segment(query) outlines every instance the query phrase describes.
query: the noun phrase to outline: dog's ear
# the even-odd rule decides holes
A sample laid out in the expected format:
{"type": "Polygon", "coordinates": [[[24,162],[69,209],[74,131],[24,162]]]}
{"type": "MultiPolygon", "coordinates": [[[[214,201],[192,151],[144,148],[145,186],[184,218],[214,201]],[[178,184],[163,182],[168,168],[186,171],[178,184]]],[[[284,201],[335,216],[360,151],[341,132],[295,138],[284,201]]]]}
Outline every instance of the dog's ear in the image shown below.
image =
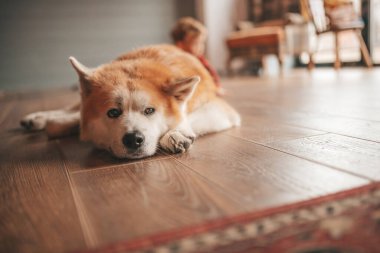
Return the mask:
{"type": "Polygon", "coordinates": [[[175,97],[177,100],[181,101],[185,101],[189,99],[192,95],[201,79],[199,76],[193,76],[191,77],[178,80],[177,80],[172,83],[165,89],[168,94],[175,97]]]}
{"type": "Polygon", "coordinates": [[[69,57],[70,62],[76,71],[79,77],[81,87],[81,91],[84,95],[88,95],[91,91],[91,82],[89,81],[89,77],[90,77],[94,70],[87,67],[80,63],[76,58],[71,56],[72,57],[69,57]]]}

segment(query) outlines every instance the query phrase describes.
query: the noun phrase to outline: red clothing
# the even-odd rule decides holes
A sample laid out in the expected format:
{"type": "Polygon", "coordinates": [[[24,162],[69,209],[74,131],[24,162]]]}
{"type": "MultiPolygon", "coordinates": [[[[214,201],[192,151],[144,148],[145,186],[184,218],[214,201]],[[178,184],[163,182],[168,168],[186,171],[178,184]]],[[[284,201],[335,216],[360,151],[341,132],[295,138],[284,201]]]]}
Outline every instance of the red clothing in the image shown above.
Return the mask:
{"type": "Polygon", "coordinates": [[[199,60],[204,66],[208,71],[212,77],[214,81],[217,88],[221,88],[220,79],[216,71],[207,60],[203,55],[199,55],[201,56],[197,56],[197,57],[199,60]]]}

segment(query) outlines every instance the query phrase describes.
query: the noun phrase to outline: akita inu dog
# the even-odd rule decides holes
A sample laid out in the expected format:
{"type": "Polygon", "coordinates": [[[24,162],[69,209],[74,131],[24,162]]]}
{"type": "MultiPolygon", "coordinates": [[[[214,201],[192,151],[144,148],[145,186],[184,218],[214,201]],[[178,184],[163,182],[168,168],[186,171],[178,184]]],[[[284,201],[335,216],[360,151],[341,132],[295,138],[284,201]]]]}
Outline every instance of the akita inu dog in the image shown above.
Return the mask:
{"type": "Polygon", "coordinates": [[[61,137],[79,129],[81,140],[92,141],[97,147],[108,150],[116,157],[134,159],[153,155],[159,146],[168,152],[177,153],[184,152],[190,148],[196,136],[223,130],[240,125],[240,116],[233,108],[220,98],[216,96],[213,80],[209,73],[195,57],[173,46],[167,45],[158,45],[135,50],[118,58],[112,62],[93,69],[85,67],[73,57],[68,58],[79,76],[81,95],[81,104],[67,109],[38,112],[27,115],[21,121],[21,125],[30,130],[40,130],[45,129],[49,137],[61,137]]]}

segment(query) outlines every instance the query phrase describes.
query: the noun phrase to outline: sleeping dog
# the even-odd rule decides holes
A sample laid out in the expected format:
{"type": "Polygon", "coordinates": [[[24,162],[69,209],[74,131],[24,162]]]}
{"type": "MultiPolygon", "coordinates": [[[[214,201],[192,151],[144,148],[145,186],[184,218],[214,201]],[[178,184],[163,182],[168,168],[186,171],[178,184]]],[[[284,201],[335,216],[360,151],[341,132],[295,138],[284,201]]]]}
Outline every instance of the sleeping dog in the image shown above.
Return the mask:
{"type": "Polygon", "coordinates": [[[70,134],[79,128],[81,140],[93,142],[97,147],[108,150],[116,157],[134,159],[153,155],[159,147],[173,153],[182,153],[189,149],[197,136],[223,130],[240,125],[240,116],[233,108],[216,95],[213,79],[201,63],[193,56],[173,46],[167,45],[156,45],[135,50],[118,58],[110,63],[102,65],[96,68],[89,68],[83,65],[73,57],[68,58],[79,76],[81,95],[81,103],[70,108],[60,110],[36,112],[25,116],[21,121],[21,125],[30,130],[40,130],[45,129],[49,137],[58,137],[70,134]]]}

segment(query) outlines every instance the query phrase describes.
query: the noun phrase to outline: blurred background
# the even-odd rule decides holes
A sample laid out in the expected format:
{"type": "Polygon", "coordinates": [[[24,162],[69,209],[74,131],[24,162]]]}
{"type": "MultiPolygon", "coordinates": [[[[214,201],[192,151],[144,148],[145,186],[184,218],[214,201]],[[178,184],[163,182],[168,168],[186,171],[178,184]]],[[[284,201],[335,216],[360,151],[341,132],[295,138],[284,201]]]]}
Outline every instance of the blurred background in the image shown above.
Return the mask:
{"type": "MultiPolygon", "coordinates": [[[[336,59],[334,33],[331,29],[319,34],[316,28],[313,17],[306,17],[300,0],[112,0],[108,1],[94,0],[36,0],[32,1],[10,0],[1,0],[0,5],[0,90],[40,89],[73,85],[77,79],[68,62],[68,57],[73,55],[88,66],[96,66],[109,61],[131,49],[141,46],[160,43],[171,43],[169,33],[177,19],[184,16],[192,16],[202,21],[209,30],[206,56],[222,76],[232,73],[239,75],[255,75],[264,73],[265,61],[269,63],[269,70],[278,69],[277,61],[273,55],[277,55],[286,69],[310,66],[310,56],[314,65],[331,67],[336,59]],[[279,47],[280,53],[257,42],[267,33],[275,33],[278,41],[270,41],[272,47],[279,47]],[[235,46],[234,39],[246,39],[248,35],[253,41],[235,46]],[[280,29],[274,32],[273,27],[280,29]]],[[[335,0],[345,4],[349,2],[350,8],[342,10],[344,16],[353,10],[364,23],[364,27],[360,29],[374,65],[380,62],[380,14],[380,0],[335,0]]],[[[353,30],[347,30],[340,34],[340,59],[344,64],[358,66],[363,64],[359,41],[353,30]]],[[[310,13],[315,14],[313,8],[310,13]]]]}
{"type": "Polygon", "coordinates": [[[181,16],[195,16],[195,5],[193,1],[168,0],[113,0],[109,1],[97,0],[35,0],[31,1],[13,0],[0,0],[0,27],[1,31],[0,46],[0,89],[39,88],[67,85],[76,81],[76,77],[68,61],[68,57],[73,55],[89,66],[96,66],[111,60],[131,49],[144,45],[170,42],[169,32],[176,19],[181,16]]]}

